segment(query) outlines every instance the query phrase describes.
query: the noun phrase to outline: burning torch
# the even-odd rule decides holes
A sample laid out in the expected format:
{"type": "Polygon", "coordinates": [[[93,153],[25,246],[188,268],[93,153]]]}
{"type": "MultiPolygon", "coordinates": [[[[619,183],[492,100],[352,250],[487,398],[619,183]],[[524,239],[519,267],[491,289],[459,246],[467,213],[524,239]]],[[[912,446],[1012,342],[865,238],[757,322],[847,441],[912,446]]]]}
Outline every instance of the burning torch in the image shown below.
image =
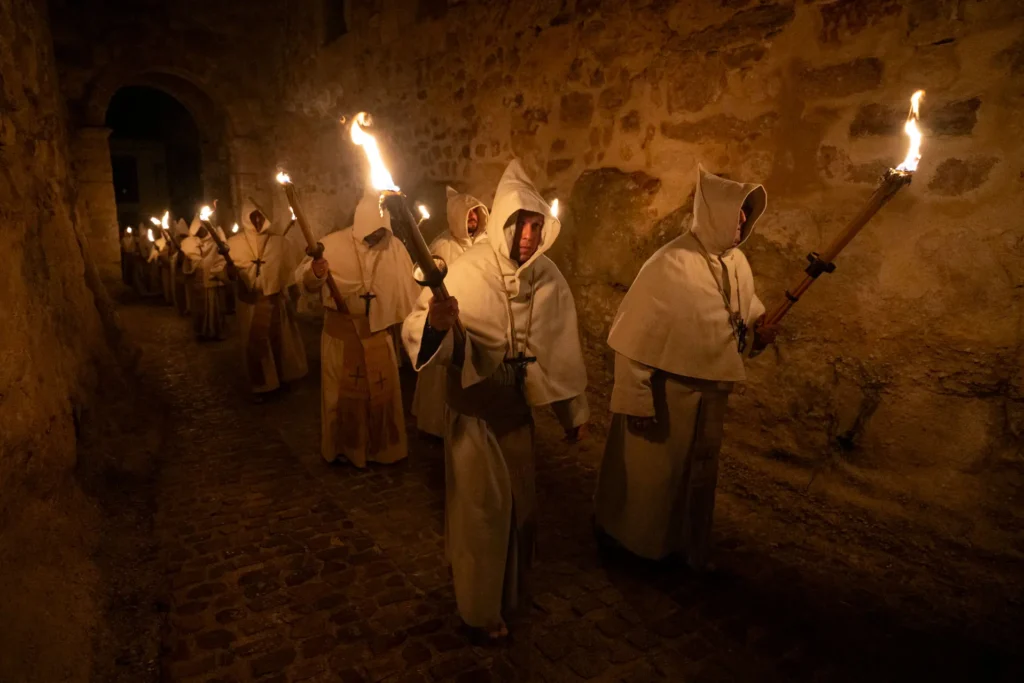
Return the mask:
{"type": "Polygon", "coordinates": [[[784,317],[821,274],[834,272],[835,268],[834,259],[881,208],[886,205],[899,190],[909,184],[921,158],[920,150],[922,135],[917,124],[920,117],[920,103],[925,93],[922,89],[912,95],[910,111],[904,129],[909,139],[909,148],[905,160],[894,169],[888,169],[882,178],[881,183],[861,210],[834,239],[830,245],[821,253],[814,252],[808,255],[809,266],[805,270],[806,275],[796,287],[785,292],[786,300],[764,317],[763,325],[775,325],[784,317]]]}
{"type": "Polygon", "coordinates": [[[167,241],[171,243],[175,248],[176,251],[180,249],[180,243],[176,236],[169,229],[169,211],[167,211],[160,220],[155,217],[151,217],[150,220],[153,225],[157,226],[167,241]]]}
{"type": "MultiPolygon", "coordinates": [[[[295,187],[287,173],[279,172],[275,178],[283,187],[290,206],[293,219],[298,224],[307,244],[307,254],[315,260],[323,257],[324,245],[316,240],[299,203],[295,187]]],[[[347,310],[332,274],[328,271],[326,281],[330,295],[338,311],[343,312],[347,310]]]]}
{"type": "Polygon", "coordinates": [[[238,271],[229,254],[229,248],[218,232],[214,227],[210,219],[214,211],[208,206],[203,206],[200,211],[200,221],[207,230],[216,245],[217,250],[225,260],[227,269],[229,275],[238,271]]]}
{"type": "MultiPolygon", "coordinates": [[[[448,266],[443,259],[432,254],[419,228],[420,223],[430,217],[425,207],[420,206],[421,221],[416,220],[406,197],[395,183],[382,159],[375,137],[365,131],[372,124],[369,115],[362,111],[354,117],[350,130],[352,142],[362,148],[370,164],[372,186],[380,192],[380,203],[388,212],[391,218],[392,229],[408,250],[415,265],[413,276],[420,285],[430,287],[436,302],[451,298],[443,282],[448,266]]],[[[461,350],[465,343],[465,329],[457,319],[452,329],[456,348],[461,350]]]]}

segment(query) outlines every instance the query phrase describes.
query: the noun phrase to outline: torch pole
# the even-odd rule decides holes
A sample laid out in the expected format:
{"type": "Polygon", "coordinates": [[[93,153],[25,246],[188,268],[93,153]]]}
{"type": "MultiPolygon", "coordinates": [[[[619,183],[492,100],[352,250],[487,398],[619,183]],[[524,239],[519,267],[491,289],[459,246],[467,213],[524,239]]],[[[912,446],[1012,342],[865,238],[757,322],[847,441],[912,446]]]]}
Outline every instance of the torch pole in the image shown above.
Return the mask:
{"type": "Polygon", "coordinates": [[[227,245],[210,221],[206,220],[202,220],[201,222],[208,232],[215,243],[218,251],[225,260],[230,268],[237,269],[229,254],[229,249],[227,245]]]}
{"type": "Polygon", "coordinates": [[[832,273],[835,269],[834,259],[881,208],[885,206],[900,189],[911,182],[913,172],[889,169],[883,177],[882,182],[861,210],[844,228],[821,254],[814,252],[808,255],[809,266],[805,269],[806,275],[794,289],[785,291],[786,300],[765,316],[763,324],[772,325],[779,323],[782,319],[822,273],[832,273]]]}
{"type": "MultiPolygon", "coordinates": [[[[429,287],[436,301],[442,301],[451,298],[443,282],[446,272],[440,269],[418,227],[418,223],[413,214],[404,195],[397,191],[387,190],[382,193],[382,200],[392,219],[392,228],[398,228],[398,233],[419,271],[420,277],[416,278],[419,283],[429,287]]],[[[460,351],[464,348],[466,336],[465,330],[460,320],[456,319],[452,329],[456,349],[460,351]]]]}
{"type": "MultiPolygon", "coordinates": [[[[322,257],[324,250],[324,245],[316,240],[310,228],[298,199],[294,184],[289,181],[282,183],[287,198],[307,244],[307,254],[315,260],[322,257]]],[[[328,269],[326,280],[330,295],[337,308],[338,312],[343,312],[347,310],[335,280],[328,269]]]]}

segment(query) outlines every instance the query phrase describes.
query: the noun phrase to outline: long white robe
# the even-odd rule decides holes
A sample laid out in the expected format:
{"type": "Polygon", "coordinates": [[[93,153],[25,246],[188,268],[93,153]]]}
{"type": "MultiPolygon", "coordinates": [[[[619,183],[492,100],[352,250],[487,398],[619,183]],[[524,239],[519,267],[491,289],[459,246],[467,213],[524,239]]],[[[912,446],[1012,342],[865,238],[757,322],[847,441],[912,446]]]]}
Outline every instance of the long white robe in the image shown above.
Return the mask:
{"type": "Polygon", "coordinates": [[[268,219],[259,233],[249,219],[249,212],[245,212],[242,230],[228,240],[229,252],[238,274],[237,313],[242,344],[242,359],[253,393],[264,393],[278,389],[282,383],[296,380],[308,374],[308,365],[299,327],[287,298],[287,288],[292,283],[295,269],[300,260],[298,250],[281,235],[275,232],[268,219]]]}
{"type": "MultiPolygon", "coordinates": [[[[182,269],[186,276],[192,276],[192,298],[190,304],[192,312],[195,333],[200,340],[223,340],[226,336],[226,304],[224,292],[227,285],[226,262],[224,258],[218,251],[213,238],[208,235],[201,238],[197,235],[195,230],[190,230],[192,234],[182,241],[182,252],[186,259],[182,269]]],[[[223,239],[227,238],[220,228],[216,228],[223,239]]]]}
{"type": "Polygon", "coordinates": [[[750,330],[765,310],[754,291],[753,277],[745,257],[733,244],[741,205],[748,211],[740,242],[746,241],[766,206],[766,194],[761,186],[724,180],[700,169],[692,228],[656,252],[642,268],[619,308],[609,335],[609,345],[616,351],[615,380],[611,404],[613,419],[604,454],[595,500],[597,524],[630,552],[655,560],[676,552],[685,553],[692,567],[702,567],[708,559],[718,460],[727,399],[734,383],[745,379],[741,346],[751,347],[753,332],[745,332],[738,319],[750,330]],[[628,424],[627,416],[656,417],[656,425],[646,432],[635,432],[628,424]]]}
{"type": "Polygon", "coordinates": [[[499,182],[487,229],[487,240],[472,247],[452,265],[444,284],[459,303],[460,317],[467,331],[462,367],[452,364],[454,353],[453,333],[449,331],[431,355],[428,347],[421,356],[430,292],[424,292],[403,326],[403,342],[418,369],[437,363],[449,365],[445,442],[446,464],[446,551],[452,565],[458,610],[464,621],[473,627],[494,628],[501,623],[503,611],[516,607],[523,573],[533,559],[535,508],[532,407],[551,405],[565,430],[584,424],[590,416],[585,394],[586,380],[571,290],[553,262],[544,255],[558,236],[560,225],[517,161],[512,162],[499,182]],[[508,257],[516,216],[521,208],[547,216],[539,249],[526,263],[520,265],[508,257]],[[522,381],[510,380],[513,359],[521,352],[537,360],[527,365],[522,381]]]}
{"type": "MultiPolygon", "coordinates": [[[[430,246],[431,252],[444,260],[449,267],[472,246],[477,242],[485,240],[488,213],[486,207],[478,200],[470,195],[460,193],[449,187],[447,191],[447,215],[449,230],[436,237],[430,246]],[[467,223],[469,214],[473,209],[477,209],[478,223],[475,235],[470,236],[467,223]]],[[[418,374],[411,412],[416,419],[416,426],[420,431],[442,438],[445,430],[445,399],[447,379],[447,370],[442,364],[430,364],[422,369],[418,374]]]]}
{"type": "Polygon", "coordinates": [[[341,455],[358,467],[365,467],[367,462],[392,463],[407,457],[407,439],[398,370],[398,358],[389,327],[400,323],[411,309],[420,288],[412,276],[413,266],[407,251],[390,230],[390,217],[379,215],[377,194],[366,194],[357,207],[353,225],[323,237],[324,257],[329,262],[330,274],[343,298],[344,310],[339,311],[326,286],[327,277],[319,280],[312,271],[312,259],[308,256],[297,268],[295,276],[304,294],[317,296],[326,311],[324,329],[321,339],[322,455],[329,463],[341,455]],[[385,228],[385,236],[372,247],[363,239],[381,227],[385,228]],[[368,317],[366,300],[360,296],[371,292],[368,317]]]}
{"type": "Polygon", "coordinates": [[[126,231],[123,231],[120,242],[121,250],[121,257],[122,283],[129,286],[133,286],[133,274],[135,262],[135,255],[136,251],[134,235],[126,231]]]}

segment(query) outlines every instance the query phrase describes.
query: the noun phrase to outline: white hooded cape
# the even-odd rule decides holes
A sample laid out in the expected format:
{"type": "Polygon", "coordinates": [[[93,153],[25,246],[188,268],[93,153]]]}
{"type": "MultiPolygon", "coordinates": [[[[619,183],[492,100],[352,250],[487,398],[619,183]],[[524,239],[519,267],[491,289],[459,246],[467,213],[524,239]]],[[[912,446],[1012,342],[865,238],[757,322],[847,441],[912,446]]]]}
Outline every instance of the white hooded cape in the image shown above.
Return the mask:
{"type": "Polygon", "coordinates": [[[733,245],[739,212],[745,201],[750,209],[742,230],[740,244],[748,238],[766,207],[766,193],[761,185],[730,181],[699,169],[691,229],[660,249],[644,264],[621,304],[611,327],[608,342],[612,349],[634,361],[676,375],[716,381],[741,381],[745,379],[744,364],[719,285],[727,286],[731,310],[739,311],[748,328],[747,348],[752,344],[754,323],[766,311],[755,293],[751,270],[743,253],[733,245]]]}
{"type": "MultiPolygon", "coordinates": [[[[329,234],[321,240],[325,249],[323,257],[328,261],[331,274],[344,300],[349,312],[355,315],[364,315],[365,301],[358,297],[370,290],[376,297],[371,300],[369,320],[371,332],[376,332],[401,322],[410,311],[421,289],[412,276],[413,264],[404,246],[392,233],[390,218],[386,211],[380,216],[378,193],[368,192],[357,205],[352,226],[329,234]],[[381,241],[372,248],[363,239],[382,226],[388,231],[381,241]]],[[[306,257],[296,270],[296,281],[313,285],[316,281],[311,268],[312,258],[306,257]]],[[[321,289],[321,301],[325,307],[336,310],[336,306],[327,287],[321,289]]],[[[309,286],[306,291],[315,290],[316,286],[309,286]]]]}
{"type": "MultiPolygon", "coordinates": [[[[587,380],[578,333],[576,312],[571,290],[555,264],[545,256],[559,235],[562,223],[551,213],[551,208],[534,187],[518,161],[513,161],[507,168],[496,189],[495,200],[487,224],[487,240],[477,243],[452,265],[445,280],[449,293],[458,300],[461,319],[467,330],[466,361],[463,366],[461,382],[464,389],[491,376],[509,353],[510,323],[507,303],[519,294],[521,283],[532,283],[533,313],[528,330],[517,325],[516,351],[526,339],[525,355],[538,359],[526,366],[525,392],[528,405],[539,406],[577,397],[585,391],[587,380]],[[521,266],[510,258],[510,244],[515,230],[514,217],[522,209],[546,215],[541,242],[535,254],[521,266]]],[[[417,358],[431,293],[425,290],[403,328],[403,339],[412,359],[417,358]]]]}
{"type": "Polygon", "coordinates": [[[301,259],[298,251],[271,223],[267,214],[257,207],[251,207],[263,213],[265,221],[262,231],[257,232],[249,217],[251,210],[244,213],[241,230],[227,241],[230,255],[246,288],[270,296],[284,290],[293,283],[294,272],[301,259]],[[257,268],[254,262],[258,259],[264,261],[257,276],[257,268]]]}

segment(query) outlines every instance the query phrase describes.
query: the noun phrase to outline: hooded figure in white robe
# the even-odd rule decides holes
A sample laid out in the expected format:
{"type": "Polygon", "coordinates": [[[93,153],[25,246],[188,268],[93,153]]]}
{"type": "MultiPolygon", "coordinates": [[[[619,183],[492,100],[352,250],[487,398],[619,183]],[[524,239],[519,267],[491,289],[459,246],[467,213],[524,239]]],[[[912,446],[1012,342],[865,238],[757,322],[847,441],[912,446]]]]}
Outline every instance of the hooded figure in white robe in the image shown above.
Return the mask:
{"type": "Polygon", "coordinates": [[[187,260],[180,248],[181,243],[189,236],[188,225],[180,218],[168,229],[174,236],[179,246],[175,247],[172,242],[169,264],[172,294],[174,305],[179,315],[187,316],[190,311],[191,288],[188,277],[184,273],[184,264],[187,260]]]}
{"type": "Polygon", "coordinates": [[[172,245],[168,239],[164,237],[162,231],[155,231],[157,236],[154,245],[155,260],[159,271],[161,290],[162,296],[165,304],[169,305],[173,305],[174,301],[174,297],[171,270],[171,265],[172,245]]]}
{"type": "Polygon", "coordinates": [[[356,208],[353,225],[325,236],[323,259],[329,264],[329,273],[317,278],[311,257],[307,257],[296,270],[295,277],[304,293],[317,296],[324,307],[324,326],[321,341],[322,455],[329,463],[342,456],[361,469],[369,462],[392,463],[407,457],[407,442],[396,348],[389,328],[401,322],[411,309],[420,289],[413,277],[413,266],[407,250],[392,232],[389,214],[380,215],[377,193],[367,192],[356,208]],[[343,299],[344,309],[339,311],[326,284],[328,276],[332,277],[343,299]]]}
{"type": "MultiPolygon", "coordinates": [[[[217,249],[216,243],[196,215],[189,228],[189,237],[183,240],[181,246],[185,260],[183,271],[186,276],[192,276],[192,295],[190,304],[192,312],[195,333],[200,340],[222,340],[226,338],[226,305],[224,293],[228,283],[227,262],[217,249]]],[[[217,227],[221,239],[226,241],[226,236],[221,228],[217,227]]]]}
{"type": "MultiPolygon", "coordinates": [[[[449,267],[476,242],[486,241],[487,209],[480,201],[468,194],[460,193],[448,186],[447,191],[447,216],[449,229],[435,238],[430,246],[431,252],[444,260],[449,267]],[[470,234],[471,213],[475,216],[474,233],[470,234]]],[[[445,430],[444,410],[445,406],[445,389],[447,382],[447,368],[441,364],[429,364],[419,372],[411,412],[416,418],[417,427],[420,431],[442,438],[445,430]]]]}
{"type": "Polygon", "coordinates": [[[136,274],[137,291],[142,295],[148,297],[158,297],[162,296],[161,274],[158,260],[159,250],[156,244],[157,237],[152,229],[144,224],[140,224],[137,230],[139,237],[136,242],[139,259],[139,263],[136,274]]]}
{"type": "Polygon", "coordinates": [[[129,227],[122,231],[120,242],[121,252],[121,264],[122,280],[125,285],[129,286],[133,286],[134,279],[134,271],[136,259],[136,250],[135,237],[133,233],[133,229],[129,227]]]}
{"type": "Polygon", "coordinates": [[[295,269],[301,259],[299,250],[274,229],[267,214],[251,200],[252,205],[243,214],[243,228],[228,240],[229,251],[235,265],[238,288],[237,297],[237,313],[242,343],[243,362],[253,393],[260,394],[276,390],[284,383],[296,380],[306,375],[308,371],[306,355],[298,325],[291,307],[287,305],[287,290],[293,279],[295,269]]]}
{"type": "Polygon", "coordinates": [[[597,526],[631,553],[650,559],[660,559],[674,553],[684,554],[692,567],[702,569],[708,560],[718,463],[727,399],[735,383],[745,380],[744,352],[761,346],[753,331],[765,310],[755,293],[751,269],[739,246],[749,237],[766,206],[766,193],[761,185],[729,181],[699,168],[691,229],[657,251],[641,269],[618,310],[610,331],[609,344],[615,352],[615,381],[611,401],[612,421],[601,468],[595,501],[597,526]]]}
{"type": "Polygon", "coordinates": [[[561,225],[517,161],[511,162],[499,183],[487,227],[487,237],[451,265],[445,283],[456,304],[467,335],[464,349],[455,349],[452,331],[442,332],[428,325],[433,296],[426,290],[403,326],[403,342],[417,369],[437,363],[449,365],[445,443],[446,465],[446,551],[453,570],[455,593],[460,616],[468,625],[488,630],[493,637],[506,633],[502,613],[516,607],[521,590],[520,583],[533,558],[536,507],[532,408],[551,405],[568,437],[573,438],[590,417],[585,392],[587,381],[578,332],[574,301],[568,285],[558,268],[545,254],[557,239],[561,225]],[[543,225],[535,252],[523,262],[519,260],[527,223],[532,235],[539,220],[543,225]]]}

